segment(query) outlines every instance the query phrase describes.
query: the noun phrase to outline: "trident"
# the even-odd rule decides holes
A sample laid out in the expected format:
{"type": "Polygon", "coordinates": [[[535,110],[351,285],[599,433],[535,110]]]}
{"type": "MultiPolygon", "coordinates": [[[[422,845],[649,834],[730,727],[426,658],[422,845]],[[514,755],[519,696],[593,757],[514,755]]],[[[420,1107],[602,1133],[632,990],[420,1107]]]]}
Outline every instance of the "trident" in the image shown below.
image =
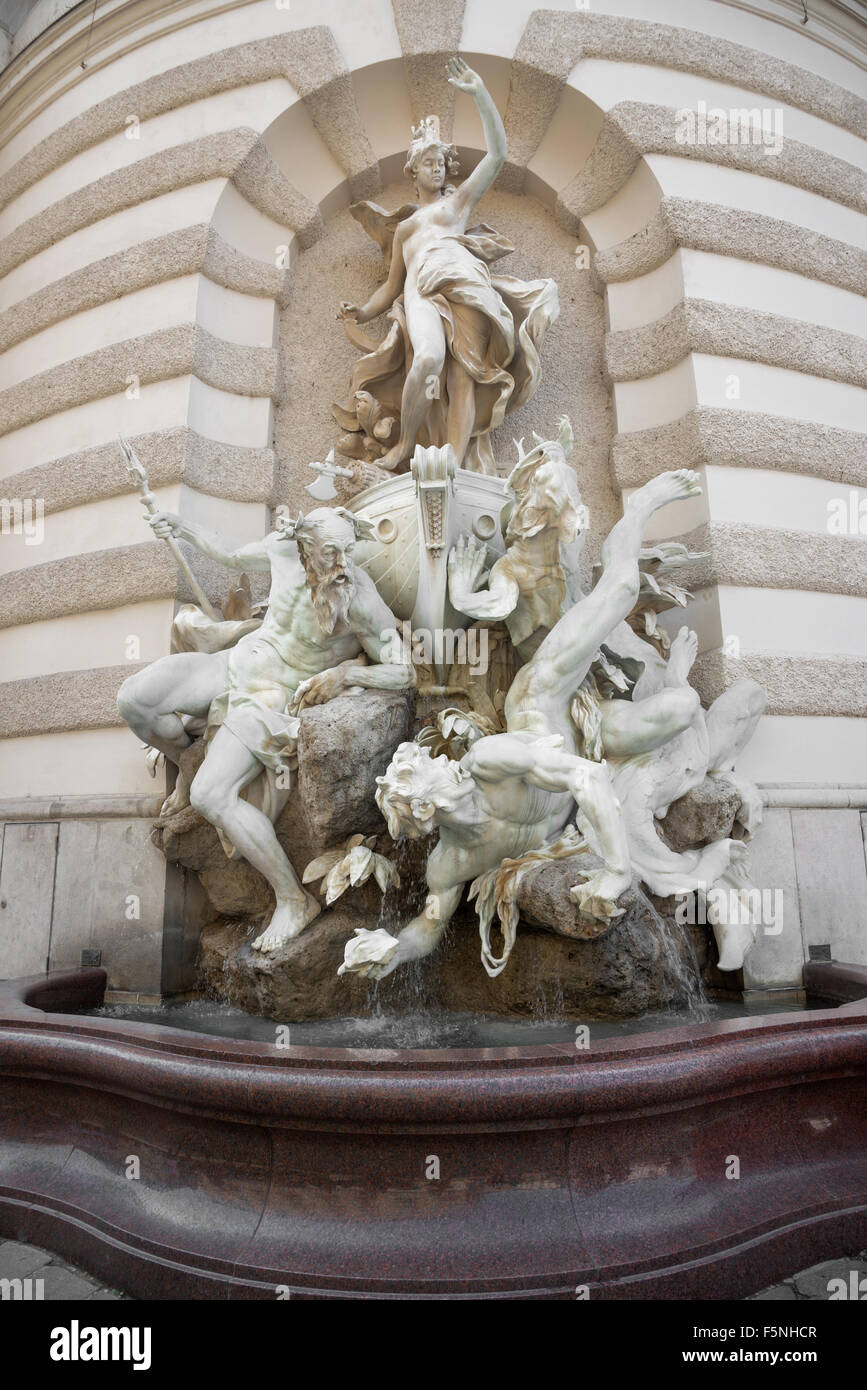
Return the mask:
{"type": "MultiPolygon", "coordinates": [[[[125,456],[126,465],[135,485],[141,494],[141,499],[147,513],[151,515],[159,510],[156,498],[151,490],[144,467],[127,440],[119,435],[119,443],[125,456]]],[[[169,536],[166,541],[179,568],[185,577],[196,599],[209,618],[215,621],[220,621],[220,615],[210,602],[196,579],[175,538],[169,536]]]]}

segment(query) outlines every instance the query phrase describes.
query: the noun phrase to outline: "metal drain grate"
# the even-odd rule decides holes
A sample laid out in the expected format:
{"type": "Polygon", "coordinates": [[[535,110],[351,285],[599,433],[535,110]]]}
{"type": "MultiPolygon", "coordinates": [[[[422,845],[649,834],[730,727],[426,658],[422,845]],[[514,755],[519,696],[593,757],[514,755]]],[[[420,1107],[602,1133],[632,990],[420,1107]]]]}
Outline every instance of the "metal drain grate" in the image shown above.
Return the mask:
{"type": "Polygon", "coordinates": [[[832,959],[830,944],[821,944],[817,945],[809,945],[808,949],[810,962],[830,962],[832,959]]]}

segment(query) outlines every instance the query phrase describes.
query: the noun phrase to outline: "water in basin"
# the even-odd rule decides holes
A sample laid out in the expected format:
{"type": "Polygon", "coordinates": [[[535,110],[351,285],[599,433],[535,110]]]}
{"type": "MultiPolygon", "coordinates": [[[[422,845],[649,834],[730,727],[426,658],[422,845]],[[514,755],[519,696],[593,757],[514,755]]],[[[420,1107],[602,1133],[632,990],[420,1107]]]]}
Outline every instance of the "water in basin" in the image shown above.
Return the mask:
{"type": "Polygon", "coordinates": [[[577,1019],[520,1019],[419,1009],[397,1014],[382,1013],[368,1018],[343,1018],[282,1024],[206,999],[152,1005],[111,1004],[85,1011],[89,1016],[152,1024],[228,1038],[268,1043],[280,1042],[300,1046],[377,1049],[502,1047],[575,1042],[576,1026],[587,1022],[590,1044],[608,1038],[626,1037],[694,1023],[796,1011],[808,1006],[791,1002],[750,1008],[741,1002],[721,1001],[703,1003],[699,1018],[687,1011],[653,1013],[629,1020],[591,1021],[577,1019]]]}

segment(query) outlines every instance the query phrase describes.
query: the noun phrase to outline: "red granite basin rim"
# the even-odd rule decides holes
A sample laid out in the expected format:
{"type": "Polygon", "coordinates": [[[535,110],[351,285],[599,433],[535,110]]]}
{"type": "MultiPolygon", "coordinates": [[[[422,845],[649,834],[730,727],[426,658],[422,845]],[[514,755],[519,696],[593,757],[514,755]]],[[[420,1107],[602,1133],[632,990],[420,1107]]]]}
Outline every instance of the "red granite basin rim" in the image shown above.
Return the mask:
{"type": "Polygon", "coordinates": [[[867,971],[856,967],[812,966],[812,988],[833,989],[850,1002],[833,1008],[681,1026],[649,1035],[605,1040],[583,1052],[562,1044],[480,1049],[391,1050],[289,1047],[219,1038],[155,1025],[48,1012],[45,1006],[88,1007],[101,1000],[106,973],[93,969],[11,982],[0,988],[0,1071],[99,1086],[121,1094],[239,1117],[357,1125],[456,1122],[490,1123],[548,1121],[567,1123],[581,1113],[604,1112],[778,1086],[800,1076],[819,1078],[867,1069],[867,971]]]}

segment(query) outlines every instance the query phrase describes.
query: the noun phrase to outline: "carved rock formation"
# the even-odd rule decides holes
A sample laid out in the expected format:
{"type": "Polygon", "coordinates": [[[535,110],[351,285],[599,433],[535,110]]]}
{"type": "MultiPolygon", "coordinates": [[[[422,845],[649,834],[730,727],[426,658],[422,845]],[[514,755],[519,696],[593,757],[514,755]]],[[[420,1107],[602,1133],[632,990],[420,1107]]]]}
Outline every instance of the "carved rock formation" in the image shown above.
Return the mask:
{"type": "Polygon", "coordinates": [[[250,948],[257,926],[223,921],[207,925],[201,938],[200,984],[207,994],[248,1012],[289,1023],[338,1017],[370,1017],[380,1010],[397,1015],[417,1008],[422,997],[425,1009],[527,1018],[619,1019],[680,1005],[697,968],[710,972],[715,954],[708,930],[678,927],[669,919],[663,928],[646,905],[635,900],[600,940],[575,939],[522,925],[507,968],[492,980],[480,965],[478,929],[474,914],[465,909],[456,918],[438,952],[417,963],[415,975],[399,972],[372,988],[370,982],[350,973],[337,977],[344,946],[356,927],[375,928],[377,915],[359,910],[353,897],[326,911],[300,935],[272,955],[264,956],[250,948]]]}

